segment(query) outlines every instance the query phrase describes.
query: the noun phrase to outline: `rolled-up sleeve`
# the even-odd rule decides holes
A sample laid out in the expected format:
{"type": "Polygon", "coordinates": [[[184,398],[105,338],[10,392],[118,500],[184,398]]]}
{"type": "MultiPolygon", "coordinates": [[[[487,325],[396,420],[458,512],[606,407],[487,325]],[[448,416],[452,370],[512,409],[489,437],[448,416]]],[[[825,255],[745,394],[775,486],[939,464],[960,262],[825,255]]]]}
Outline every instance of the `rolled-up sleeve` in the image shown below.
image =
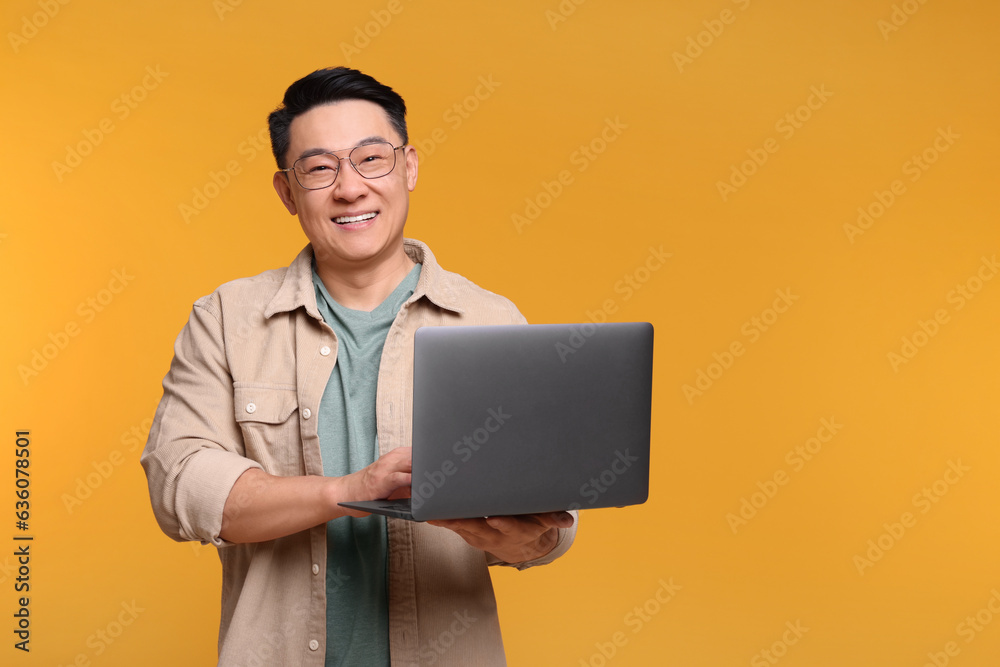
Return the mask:
{"type": "Polygon", "coordinates": [[[262,466],[245,456],[241,431],[234,417],[232,378],[227,361],[222,322],[216,296],[207,296],[196,302],[189,320],[177,339],[170,369],[163,381],[164,394],[158,406],[141,461],[147,478],[153,512],[162,530],[173,539],[181,541],[196,540],[221,546],[228,544],[219,537],[225,503],[236,480],[248,469],[262,466]]]}

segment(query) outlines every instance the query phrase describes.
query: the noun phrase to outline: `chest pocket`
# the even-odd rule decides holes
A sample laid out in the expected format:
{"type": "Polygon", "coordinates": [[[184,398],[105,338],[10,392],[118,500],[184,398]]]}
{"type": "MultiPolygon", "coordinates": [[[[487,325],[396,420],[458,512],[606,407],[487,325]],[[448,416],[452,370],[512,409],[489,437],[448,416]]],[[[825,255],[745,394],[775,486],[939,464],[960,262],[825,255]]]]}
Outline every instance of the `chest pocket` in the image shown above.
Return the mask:
{"type": "Polygon", "coordinates": [[[283,476],[305,475],[303,462],[301,437],[299,428],[297,395],[294,389],[274,386],[238,386],[234,387],[235,420],[241,428],[247,457],[261,464],[267,473],[283,476]]]}

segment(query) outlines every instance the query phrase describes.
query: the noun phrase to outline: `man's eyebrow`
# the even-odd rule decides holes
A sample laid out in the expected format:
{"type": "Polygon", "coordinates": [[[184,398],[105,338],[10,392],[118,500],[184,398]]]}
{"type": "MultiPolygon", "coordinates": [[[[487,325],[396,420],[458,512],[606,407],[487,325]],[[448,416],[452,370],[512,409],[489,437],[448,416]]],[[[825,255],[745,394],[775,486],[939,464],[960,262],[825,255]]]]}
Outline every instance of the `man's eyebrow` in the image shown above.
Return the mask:
{"type": "Polygon", "coordinates": [[[383,137],[376,135],[361,139],[355,146],[349,148],[331,149],[320,147],[315,147],[307,149],[300,153],[297,159],[305,158],[327,153],[332,153],[345,150],[349,150],[358,146],[376,143],[392,143],[383,137]]]}

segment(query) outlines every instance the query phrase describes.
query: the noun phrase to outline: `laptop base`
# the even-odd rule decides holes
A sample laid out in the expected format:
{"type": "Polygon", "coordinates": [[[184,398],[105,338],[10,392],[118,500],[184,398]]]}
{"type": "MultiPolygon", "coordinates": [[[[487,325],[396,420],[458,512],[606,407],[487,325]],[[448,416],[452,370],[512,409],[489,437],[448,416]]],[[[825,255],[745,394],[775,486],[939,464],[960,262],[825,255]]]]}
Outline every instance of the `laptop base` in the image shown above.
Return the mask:
{"type": "Polygon", "coordinates": [[[410,521],[421,521],[413,517],[410,498],[401,498],[394,500],[385,500],[342,502],[337,504],[343,507],[410,521]]]}

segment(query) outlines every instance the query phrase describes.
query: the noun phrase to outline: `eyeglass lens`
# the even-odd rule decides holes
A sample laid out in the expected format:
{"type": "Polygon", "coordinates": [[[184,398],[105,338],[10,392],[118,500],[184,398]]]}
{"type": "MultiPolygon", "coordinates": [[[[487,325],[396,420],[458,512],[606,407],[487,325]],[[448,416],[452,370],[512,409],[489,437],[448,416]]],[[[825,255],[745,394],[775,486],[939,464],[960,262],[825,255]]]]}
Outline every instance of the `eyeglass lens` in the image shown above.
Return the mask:
{"type": "MultiPolygon", "coordinates": [[[[293,166],[294,173],[300,185],[307,189],[319,189],[331,186],[339,174],[341,159],[332,154],[324,153],[299,159],[293,166]]],[[[395,163],[395,150],[390,143],[373,143],[355,147],[347,157],[361,176],[369,179],[384,176],[391,172],[395,163]]]]}

